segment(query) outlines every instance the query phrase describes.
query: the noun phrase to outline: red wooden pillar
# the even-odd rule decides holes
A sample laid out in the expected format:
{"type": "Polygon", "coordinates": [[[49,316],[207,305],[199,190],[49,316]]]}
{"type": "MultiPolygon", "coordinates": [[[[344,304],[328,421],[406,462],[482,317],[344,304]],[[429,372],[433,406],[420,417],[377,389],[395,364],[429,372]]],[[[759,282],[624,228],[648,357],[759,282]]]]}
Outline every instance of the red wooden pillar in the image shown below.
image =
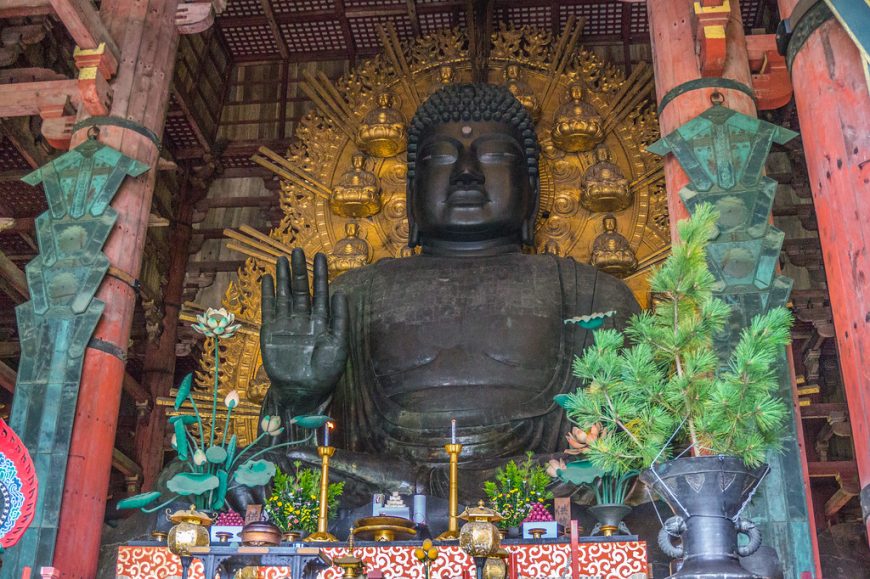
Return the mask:
{"type": "MultiPolygon", "coordinates": [[[[142,384],[154,401],[161,396],[168,396],[172,387],[176,360],[175,351],[180,310],[192,234],[192,216],[196,199],[189,188],[182,191],[183,197],[177,212],[169,242],[170,254],[167,279],[163,292],[164,315],[162,321],[163,330],[158,340],[147,347],[144,360],[142,384]]],[[[163,445],[167,418],[163,408],[154,406],[146,418],[137,428],[135,438],[135,458],[143,473],[142,492],[151,490],[163,465],[163,445]]]]}
{"type": "MultiPolygon", "coordinates": [[[[685,83],[702,77],[699,57],[696,53],[696,39],[697,19],[693,10],[693,0],[647,0],[647,7],[652,47],[652,56],[655,75],[656,94],[659,101],[671,90],[685,83]]],[[[743,92],[725,88],[704,88],[679,95],[665,107],[659,118],[662,135],[667,135],[711,106],[710,96],[716,89],[726,97],[723,105],[753,117],[757,113],[752,99],[743,92]]],[[[724,68],[721,76],[751,86],[751,76],[738,1],[734,0],[730,4],[730,14],[723,17],[728,22],[724,26],[725,41],[724,68]]],[[[675,157],[669,154],[664,160],[664,166],[672,237],[676,235],[676,222],[689,217],[678,193],[689,181],[675,157]]],[[[704,10],[715,10],[714,6],[704,10]]]]}
{"type": "MultiPolygon", "coordinates": [[[[96,578],[97,564],[127,349],[136,295],[132,287],[116,277],[106,276],[96,297],[105,302],[105,310],[85,357],[62,502],[54,564],[65,577],[96,578]]],[[[162,136],[179,37],[174,24],[177,0],[104,0],[101,5],[101,17],[113,38],[117,40],[121,53],[117,76],[111,85],[114,91],[110,115],[116,119],[126,120],[162,136]]],[[[128,156],[150,165],[152,169],[137,179],[125,179],[112,205],[118,213],[118,219],[104,250],[112,266],[135,279],[139,276],[159,153],[154,143],[135,129],[109,125],[101,127],[99,139],[128,156]]],[[[72,147],[86,137],[86,129],[73,134],[72,147]]]]}
{"type": "MultiPolygon", "coordinates": [[[[870,511],[870,361],[870,225],[870,98],[859,50],[836,19],[831,18],[813,30],[793,59],[791,73],[803,144],[818,223],[842,373],[850,414],[852,437],[862,492],[864,512],[870,511]]],[[[784,18],[790,16],[798,0],[779,0],[780,11],[784,18]]],[[[796,33],[791,42],[800,41],[796,33]]]]}

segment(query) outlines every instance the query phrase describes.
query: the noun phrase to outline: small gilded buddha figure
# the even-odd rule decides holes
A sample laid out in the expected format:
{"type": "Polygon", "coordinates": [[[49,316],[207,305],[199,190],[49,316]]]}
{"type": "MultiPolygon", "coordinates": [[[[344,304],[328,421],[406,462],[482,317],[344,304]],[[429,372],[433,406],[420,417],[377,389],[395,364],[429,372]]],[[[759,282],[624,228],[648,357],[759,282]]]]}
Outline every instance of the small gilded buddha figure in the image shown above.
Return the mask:
{"type": "Polygon", "coordinates": [[[439,67],[438,76],[438,80],[432,84],[431,93],[437,92],[439,90],[444,87],[455,83],[455,69],[450,65],[445,64],[439,67]]]}
{"type": "Polygon", "coordinates": [[[334,214],[345,217],[368,217],[376,214],[380,211],[382,206],[380,185],[376,175],[365,168],[365,156],[361,153],[355,153],[352,157],[352,168],[343,174],[338,184],[334,187],[330,201],[330,208],[334,214]]]}
{"type": "Polygon", "coordinates": [[[368,264],[369,260],[369,244],[359,236],[359,225],[353,221],[345,225],[346,237],[337,242],[332,253],[328,258],[328,264],[330,272],[336,275],[353,269],[360,268],[368,264]]]}
{"type": "Polygon", "coordinates": [[[359,127],[356,140],[359,148],[372,156],[383,158],[393,157],[406,149],[407,133],[404,118],[400,111],[394,108],[394,98],[392,93],[385,91],[377,94],[377,106],[366,115],[359,127]]]}
{"type": "Polygon", "coordinates": [[[596,212],[620,211],[631,205],[633,196],[629,188],[629,182],[624,176],[621,169],[613,162],[608,148],[603,144],[596,147],[596,163],[587,170],[582,181],[580,204],[589,211],[596,212]]]}
{"type": "Polygon", "coordinates": [[[637,266],[637,260],[626,238],[616,231],[616,218],[611,214],[607,214],[603,219],[604,231],[593,241],[591,264],[602,271],[618,277],[622,277],[634,271],[637,266]]]}
{"type": "Polygon", "coordinates": [[[555,145],[567,152],[589,151],[604,138],[603,123],[602,119],[591,105],[583,101],[583,85],[578,79],[569,84],[568,92],[569,100],[556,111],[552,131],[552,138],[555,145]]]}
{"type": "Polygon", "coordinates": [[[521,71],[519,65],[512,63],[506,65],[503,73],[506,87],[524,106],[531,116],[533,121],[537,122],[540,116],[541,110],[541,105],[537,98],[526,83],[521,78],[521,71]]]}

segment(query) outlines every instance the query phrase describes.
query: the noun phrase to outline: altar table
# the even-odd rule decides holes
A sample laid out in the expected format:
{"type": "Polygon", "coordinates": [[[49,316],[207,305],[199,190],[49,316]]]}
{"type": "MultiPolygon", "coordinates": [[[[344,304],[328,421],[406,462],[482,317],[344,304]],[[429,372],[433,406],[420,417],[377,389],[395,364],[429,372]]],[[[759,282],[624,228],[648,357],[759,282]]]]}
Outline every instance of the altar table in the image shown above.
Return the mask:
{"type": "MultiPolygon", "coordinates": [[[[639,579],[647,574],[647,549],[645,541],[604,540],[584,541],[579,546],[580,577],[639,579]]],[[[548,578],[571,577],[568,567],[571,550],[570,542],[554,540],[529,540],[511,544],[503,544],[504,548],[515,555],[519,578],[548,578]]],[[[181,560],[162,545],[142,543],[119,547],[116,571],[119,578],[142,579],[163,579],[181,576],[181,560]]],[[[420,541],[386,544],[360,543],[354,547],[354,554],[366,561],[367,571],[380,570],[386,579],[417,579],[423,577],[423,567],[413,556],[413,551],[420,541]]],[[[475,577],[473,560],[453,542],[447,545],[438,545],[439,556],[432,566],[432,579],[469,579],[475,577]]],[[[284,579],[290,577],[290,568],[262,567],[259,574],[261,579],[284,579]]],[[[321,546],[325,554],[331,558],[347,555],[349,550],[344,546],[321,546]]],[[[189,573],[190,579],[204,579],[202,561],[194,560],[189,573]]],[[[317,575],[319,579],[339,579],[342,571],[334,566],[317,575]]]]}

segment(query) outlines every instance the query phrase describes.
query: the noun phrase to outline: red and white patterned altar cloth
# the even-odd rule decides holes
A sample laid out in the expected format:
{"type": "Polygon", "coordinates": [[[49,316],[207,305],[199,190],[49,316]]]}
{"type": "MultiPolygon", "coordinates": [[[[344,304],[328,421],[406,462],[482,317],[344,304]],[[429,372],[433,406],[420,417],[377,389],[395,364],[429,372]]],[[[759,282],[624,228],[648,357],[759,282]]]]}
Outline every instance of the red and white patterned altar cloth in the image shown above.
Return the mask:
{"type": "MultiPolygon", "coordinates": [[[[645,541],[631,542],[579,543],[579,576],[605,579],[647,577],[647,550],[645,541]]],[[[118,549],[117,577],[135,579],[163,579],[181,576],[181,560],[162,547],[123,546],[118,549]]],[[[572,577],[568,565],[570,559],[571,545],[567,543],[504,546],[509,552],[514,553],[519,578],[549,578],[572,577]]],[[[376,569],[381,571],[386,579],[416,579],[424,577],[422,565],[413,557],[414,546],[385,546],[381,547],[355,547],[354,554],[365,561],[368,571],[376,569]]],[[[467,579],[475,576],[473,560],[457,546],[439,547],[439,556],[432,566],[432,579],[467,579]]],[[[278,567],[262,567],[260,573],[260,579],[285,579],[290,577],[289,569],[278,567]]],[[[202,563],[195,559],[189,574],[190,579],[204,579],[202,563]]],[[[346,547],[325,547],[324,552],[331,558],[349,554],[346,547]]],[[[341,571],[333,566],[320,574],[319,579],[340,579],[341,571]]]]}

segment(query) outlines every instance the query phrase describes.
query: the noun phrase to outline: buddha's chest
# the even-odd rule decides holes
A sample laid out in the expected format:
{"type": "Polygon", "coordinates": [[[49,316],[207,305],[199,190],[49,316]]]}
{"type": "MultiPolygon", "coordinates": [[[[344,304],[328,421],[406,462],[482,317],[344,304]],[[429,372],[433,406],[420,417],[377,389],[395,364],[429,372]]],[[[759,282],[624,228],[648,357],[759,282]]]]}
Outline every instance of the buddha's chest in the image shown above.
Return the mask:
{"type": "Polygon", "coordinates": [[[453,260],[448,264],[434,258],[417,260],[408,267],[394,269],[374,279],[368,298],[365,329],[372,363],[377,374],[387,376],[426,367],[439,369],[427,381],[437,375],[444,379],[462,379],[479,383],[488,379],[503,382],[512,370],[539,371],[548,375],[558,360],[562,334],[562,293],[556,266],[549,262],[530,263],[528,255],[473,261],[453,260]]]}

